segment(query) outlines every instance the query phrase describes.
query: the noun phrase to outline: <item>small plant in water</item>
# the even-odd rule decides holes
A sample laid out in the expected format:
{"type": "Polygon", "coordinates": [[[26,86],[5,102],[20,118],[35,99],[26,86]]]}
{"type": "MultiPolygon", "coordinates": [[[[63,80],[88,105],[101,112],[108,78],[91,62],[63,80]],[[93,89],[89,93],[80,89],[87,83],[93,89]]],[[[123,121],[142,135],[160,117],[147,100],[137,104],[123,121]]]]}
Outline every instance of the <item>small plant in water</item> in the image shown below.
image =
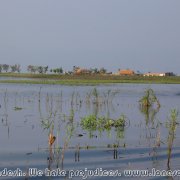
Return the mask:
{"type": "Polygon", "coordinates": [[[145,115],[146,124],[147,126],[149,122],[153,122],[151,123],[154,124],[154,121],[155,117],[159,110],[160,106],[159,100],[157,98],[153,90],[152,89],[148,89],[145,91],[145,95],[139,100],[140,107],[139,107],[141,112],[145,115]]]}
{"type": "Polygon", "coordinates": [[[168,145],[168,157],[167,166],[169,170],[170,168],[170,161],[172,152],[173,142],[175,138],[175,133],[178,122],[177,123],[178,111],[176,109],[172,109],[171,112],[170,118],[167,123],[167,125],[166,123],[168,129],[169,129],[168,137],[167,141],[168,145]]]}
{"type": "Polygon", "coordinates": [[[103,117],[98,117],[95,115],[91,115],[87,116],[81,119],[81,125],[84,130],[88,130],[90,133],[90,135],[92,131],[96,131],[96,130],[100,131],[111,130],[112,127],[119,128],[121,127],[121,130],[125,130],[124,129],[126,122],[126,117],[125,115],[121,115],[118,119],[114,119],[103,117]]]}
{"type": "Polygon", "coordinates": [[[14,110],[17,111],[22,110],[24,108],[16,106],[15,105],[14,110]]]}
{"type": "Polygon", "coordinates": [[[159,108],[160,106],[160,105],[159,101],[156,96],[153,90],[153,89],[150,88],[145,91],[145,95],[139,100],[140,105],[144,107],[152,107],[154,103],[155,104],[156,103],[159,108]]]}

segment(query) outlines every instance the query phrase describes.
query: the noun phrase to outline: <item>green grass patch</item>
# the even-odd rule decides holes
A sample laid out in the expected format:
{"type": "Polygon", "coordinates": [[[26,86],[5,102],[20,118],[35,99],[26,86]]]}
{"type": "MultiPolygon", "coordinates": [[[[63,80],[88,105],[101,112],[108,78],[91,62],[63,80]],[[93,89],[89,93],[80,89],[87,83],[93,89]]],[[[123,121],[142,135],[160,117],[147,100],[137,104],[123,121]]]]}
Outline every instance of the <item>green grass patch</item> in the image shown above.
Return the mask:
{"type": "Polygon", "coordinates": [[[0,77],[10,77],[15,78],[17,79],[12,79],[0,80],[0,83],[8,83],[37,84],[54,84],[75,85],[91,85],[102,84],[121,83],[135,83],[156,84],[180,84],[180,76],[159,77],[154,77],[134,76],[127,76],[107,75],[72,75],[44,74],[38,74],[18,73],[0,73],[0,77]],[[25,78],[27,79],[22,79],[25,78]]]}

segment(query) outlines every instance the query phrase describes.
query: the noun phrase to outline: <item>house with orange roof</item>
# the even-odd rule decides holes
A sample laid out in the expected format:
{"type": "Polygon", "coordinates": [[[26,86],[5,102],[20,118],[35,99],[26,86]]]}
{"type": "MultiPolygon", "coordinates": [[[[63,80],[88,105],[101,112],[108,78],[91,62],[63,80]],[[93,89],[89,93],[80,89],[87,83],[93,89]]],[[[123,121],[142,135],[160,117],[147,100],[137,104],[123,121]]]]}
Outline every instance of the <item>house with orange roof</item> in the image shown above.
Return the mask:
{"type": "Polygon", "coordinates": [[[133,70],[129,69],[121,69],[123,70],[119,70],[117,74],[123,76],[130,76],[135,75],[135,72],[133,70]]]}

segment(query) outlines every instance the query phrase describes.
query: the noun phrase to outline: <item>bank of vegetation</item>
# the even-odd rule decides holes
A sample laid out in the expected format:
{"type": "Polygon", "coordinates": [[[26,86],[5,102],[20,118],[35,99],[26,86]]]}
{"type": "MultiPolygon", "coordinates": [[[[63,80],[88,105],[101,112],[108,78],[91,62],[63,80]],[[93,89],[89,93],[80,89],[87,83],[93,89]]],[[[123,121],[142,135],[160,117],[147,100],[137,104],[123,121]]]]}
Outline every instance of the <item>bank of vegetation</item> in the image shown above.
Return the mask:
{"type": "Polygon", "coordinates": [[[77,66],[73,66],[73,70],[66,72],[65,73],[62,67],[51,69],[47,66],[41,66],[27,65],[27,73],[22,73],[20,64],[11,65],[5,64],[0,64],[0,83],[19,83],[42,84],[61,84],[74,85],[78,84],[79,85],[84,84],[90,85],[94,84],[115,83],[148,83],[153,84],[151,83],[172,84],[180,84],[180,76],[176,76],[172,73],[166,73],[165,76],[160,76],[161,74],[158,76],[150,75],[146,76],[140,73],[136,73],[133,71],[128,69],[126,70],[118,70],[118,73],[113,74],[112,72],[108,72],[105,68],[96,68],[84,69],[77,66]]]}
{"type": "Polygon", "coordinates": [[[71,85],[78,84],[94,84],[115,83],[144,83],[157,84],[155,83],[162,84],[180,84],[180,76],[174,76],[156,77],[136,76],[138,75],[132,76],[127,76],[107,75],[95,74],[91,75],[87,74],[83,75],[65,74],[42,74],[22,73],[0,73],[0,83],[20,83],[41,84],[67,84],[71,85]]]}

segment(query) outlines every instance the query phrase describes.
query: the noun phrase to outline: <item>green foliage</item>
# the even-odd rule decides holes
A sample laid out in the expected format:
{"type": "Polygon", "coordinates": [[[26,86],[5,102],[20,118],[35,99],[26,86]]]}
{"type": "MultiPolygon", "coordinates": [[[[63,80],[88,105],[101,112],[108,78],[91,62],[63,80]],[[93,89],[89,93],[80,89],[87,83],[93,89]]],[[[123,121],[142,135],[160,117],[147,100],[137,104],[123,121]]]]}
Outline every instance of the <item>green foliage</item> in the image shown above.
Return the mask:
{"type": "Polygon", "coordinates": [[[122,127],[120,128],[124,129],[126,121],[126,119],[125,115],[122,115],[117,119],[116,120],[104,117],[97,117],[94,115],[91,115],[87,116],[81,119],[81,124],[82,128],[86,130],[93,131],[99,130],[100,131],[109,130],[113,127],[117,128],[122,127]]]}
{"type": "Polygon", "coordinates": [[[157,98],[154,91],[152,91],[154,90],[150,88],[146,90],[143,97],[139,100],[140,107],[140,111],[145,115],[146,125],[151,121],[154,126],[154,121],[155,117],[159,110],[160,106],[159,100],[157,98]]]}
{"type": "Polygon", "coordinates": [[[32,72],[30,73],[0,73],[1,78],[2,77],[30,78],[32,79],[25,79],[27,80],[20,79],[4,80],[0,80],[0,83],[16,83],[43,84],[56,84],[77,85],[95,85],[99,84],[118,83],[147,83],[152,84],[150,83],[169,84],[180,84],[180,76],[159,77],[153,77],[133,76],[127,76],[107,75],[102,75],[98,74],[92,75],[85,74],[87,75],[80,75],[78,76],[70,74],[38,74],[35,66],[30,65],[28,69],[29,72],[32,72]]]}
{"type": "Polygon", "coordinates": [[[9,65],[7,64],[3,64],[2,67],[5,72],[8,72],[9,68],[9,65]]]}
{"type": "Polygon", "coordinates": [[[166,127],[169,128],[169,135],[170,137],[172,133],[173,134],[175,132],[177,124],[178,124],[177,119],[178,115],[178,111],[176,109],[172,109],[171,112],[169,120],[166,122],[166,127]]]}
{"type": "Polygon", "coordinates": [[[52,69],[49,71],[52,72],[56,74],[62,74],[63,72],[63,71],[62,67],[58,68],[52,69]]]}
{"type": "Polygon", "coordinates": [[[145,91],[145,95],[139,100],[140,105],[144,107],[152,107],[154,103],[155,104],[156,103],[159,108],[160,106],[160,105],[159,101],[156,96],[153,90],[153,89],[150,88],[145,91]]]}
{"type": "Polygon", "coordinates": [[[29,72],[34,73],[38,72],[39,74],[43,74],[47,73],[48,69],[48,66],[38,66],[28,65],[27,70],[29,72]]]}
{"type": "Polygon", "coordinates": [[[19,64],[15,64],[15,65],[10,66],[11,70],[11,72],[18,72],[19,74],[20,70],[20,65],[19,64]]]}
{"type": "Polygon", "coordinates": [[[15,106],[14,109],[16,111],[22,110],[24,108],[15,106]]]}
{"type": "Polygon", "coordinates": [[[126,116],[123,114],[122,114],[119,119],[115,120],[114,123],[114,127],[124,127],[126,122],[126,116]]]}
{"type": "Polygon", "coordinates": [[[83,129],[95,131],[97,128],[98,123],[97,119],[95,115],[90,115],[81,119],[81,125],[83,129]]]}
{"type": "Polygon", "coordinates": [[[171,112],[170,118],[167,123],[167,126],[169,130],[167,141],[168,145],[168,157],[167,166],[169,170],[170,168],[170,163],[172,151],[173,144],[175,137],[176,125],[177,127],[178,121],[177,123],[178,111],[176,109],[172,109],[171,112]]]}
{"type": "Polygon", "coordinates": [[[54,124],[53,121],[46,120],[42,120],[41,123],[41,124],[44,129],[48,129],[49,131],[50,128],[54,128],[54,124]]]}

